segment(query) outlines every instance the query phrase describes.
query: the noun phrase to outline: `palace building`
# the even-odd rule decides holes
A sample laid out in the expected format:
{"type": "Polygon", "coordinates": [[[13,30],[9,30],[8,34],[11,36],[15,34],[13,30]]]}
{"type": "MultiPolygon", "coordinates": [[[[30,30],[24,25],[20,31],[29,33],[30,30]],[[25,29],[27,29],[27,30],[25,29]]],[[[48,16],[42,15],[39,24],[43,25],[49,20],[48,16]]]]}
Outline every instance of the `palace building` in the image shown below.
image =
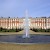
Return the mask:
{"type": "MultiPolygon", "coordinates": [[[[25,22],[25,18],[0,18],[0,27],[9,29],[16,28],[24,28],[25,22]]],[[[39,17],[35,18],[30,17],[28,20],[29,20],[29,27],[32,28],[36,28],[49,29],[50,27],[50,18],[43,17],[39,17]]]]}

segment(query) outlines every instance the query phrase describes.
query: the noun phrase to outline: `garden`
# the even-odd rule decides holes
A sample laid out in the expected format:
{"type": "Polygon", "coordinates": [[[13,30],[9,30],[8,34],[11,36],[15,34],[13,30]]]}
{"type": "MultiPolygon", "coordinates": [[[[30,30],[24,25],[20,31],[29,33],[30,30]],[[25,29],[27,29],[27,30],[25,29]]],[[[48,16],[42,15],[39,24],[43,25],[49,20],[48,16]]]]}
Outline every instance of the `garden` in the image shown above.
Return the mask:
{"type": "Polygon", "coordinates": [[[18,32],[24,30],[22,28],[18,29],[17,28],[15,29],[11,28],[13,29],[8,29],[0,27],[0,32],[18,32]]]}

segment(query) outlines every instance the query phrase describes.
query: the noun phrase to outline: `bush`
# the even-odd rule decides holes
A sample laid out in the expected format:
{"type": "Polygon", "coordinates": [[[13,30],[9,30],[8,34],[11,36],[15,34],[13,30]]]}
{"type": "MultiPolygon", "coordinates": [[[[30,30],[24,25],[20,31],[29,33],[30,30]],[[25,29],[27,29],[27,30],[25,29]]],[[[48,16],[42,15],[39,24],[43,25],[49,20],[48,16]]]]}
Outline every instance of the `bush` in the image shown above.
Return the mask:
{"type": "Polygon", "coordinates": [[[16,32],[19,32],[19,29],[16,28],[16,32]]]}
{"type": "Polygon", "coordinates": [[[24,30],[20,28],[20,29],[15,28],[17,29],[6,29],[1,27],[0,30],[0,32],[18,32],[24,30]]]}
{"type": "Polygon", "coordinates": [[[39,30],[34,28],[31,30],[37,32],[39,30]]]}
{"type": "Polygon", "coordinates": [[[31,31],[40,32],[50,32],[50,29],[36,29],[34,28],[30,30],[33,30],[31,31]]]}
{"type": "Polygon", "coordinates": [[[4,28],[0,27],[0,31],[4,30],[2,29],[4,28]]]}

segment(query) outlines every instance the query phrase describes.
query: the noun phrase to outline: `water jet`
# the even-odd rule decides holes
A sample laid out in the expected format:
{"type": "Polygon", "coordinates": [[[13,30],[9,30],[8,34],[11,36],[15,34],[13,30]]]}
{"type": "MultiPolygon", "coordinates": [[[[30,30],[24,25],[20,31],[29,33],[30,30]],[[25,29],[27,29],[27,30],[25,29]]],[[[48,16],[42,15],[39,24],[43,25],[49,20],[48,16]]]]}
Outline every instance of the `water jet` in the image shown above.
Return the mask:
{"type": "Polygon", "coordinates": [[[24,28],[24,35],[21,37],[26,38],[30,38],[29,31],[29,20],[27,19],[29,19],[28,15],[28,11],[26,9],[25,16],[25,20],[24,25],[25,23],[24,28]]]}

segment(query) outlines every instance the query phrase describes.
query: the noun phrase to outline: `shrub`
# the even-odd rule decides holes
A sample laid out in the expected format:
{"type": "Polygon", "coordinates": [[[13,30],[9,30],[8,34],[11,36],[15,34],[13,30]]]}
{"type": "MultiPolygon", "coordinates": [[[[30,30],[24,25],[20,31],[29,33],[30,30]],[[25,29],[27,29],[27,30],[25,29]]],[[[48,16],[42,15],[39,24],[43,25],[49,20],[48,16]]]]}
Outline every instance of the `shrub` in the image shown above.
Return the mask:
{"type": "Polygon", "coordinates": [[[15,29],[11,28],[13,29],[8,29],[0,27],[0,32],[18,32],[24,30],[20,28],[20,29],[15,28],[17,29],[15,29]]]}
{"type": "Polygon", "coordinates": [[[2,29],[4,28],[0,27],[0,31],[4,30],[2,29]]]}
{"type": "Polygon", "coordinates": [[[50,29],[36,29],[34,28],[30,30],[33,30],[31,31],[40,32],[50,32],[50,29]]]}

